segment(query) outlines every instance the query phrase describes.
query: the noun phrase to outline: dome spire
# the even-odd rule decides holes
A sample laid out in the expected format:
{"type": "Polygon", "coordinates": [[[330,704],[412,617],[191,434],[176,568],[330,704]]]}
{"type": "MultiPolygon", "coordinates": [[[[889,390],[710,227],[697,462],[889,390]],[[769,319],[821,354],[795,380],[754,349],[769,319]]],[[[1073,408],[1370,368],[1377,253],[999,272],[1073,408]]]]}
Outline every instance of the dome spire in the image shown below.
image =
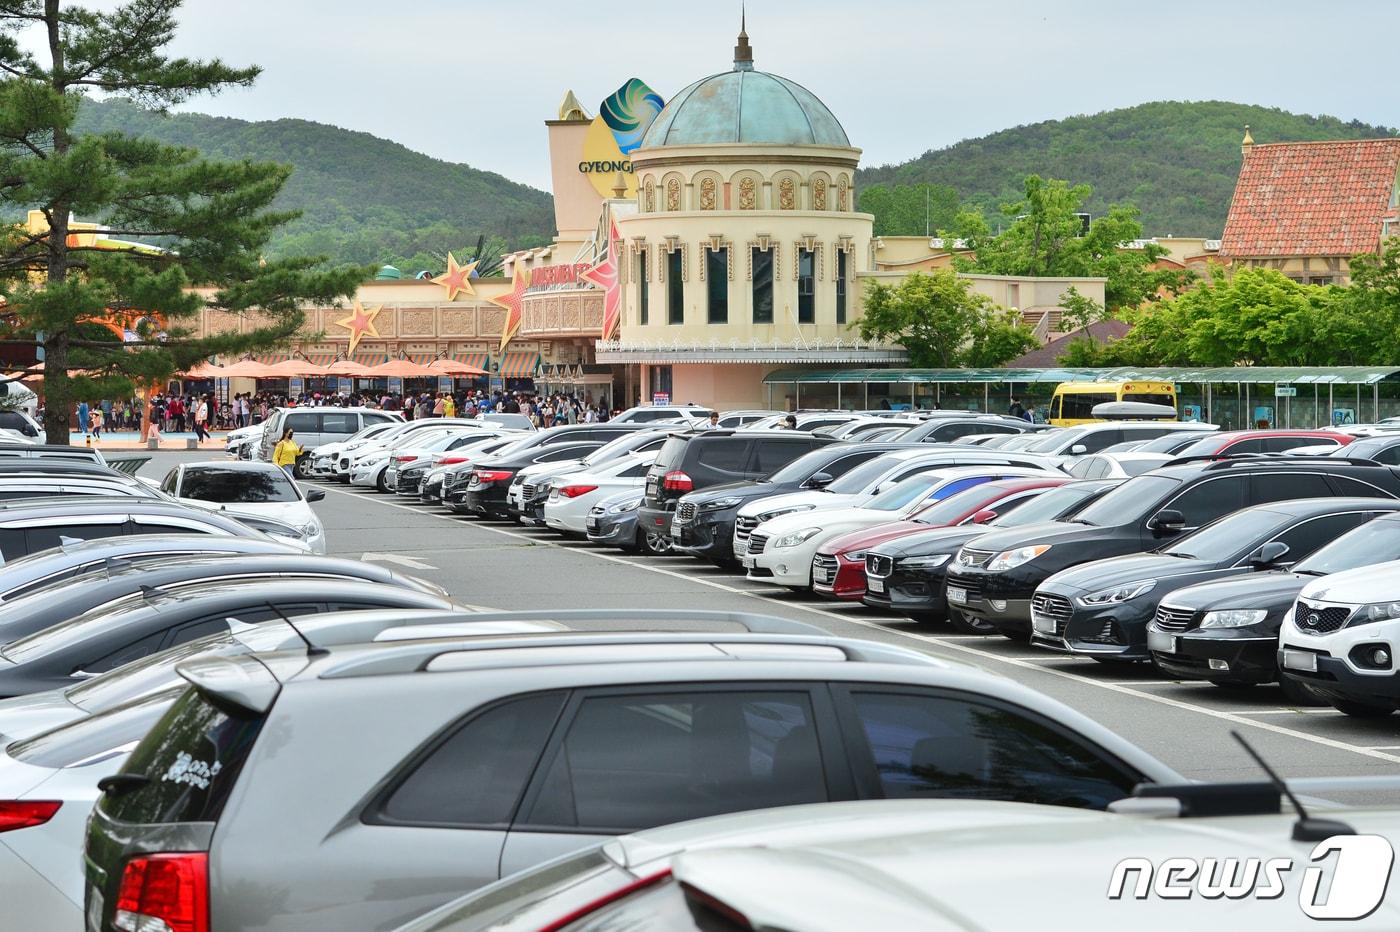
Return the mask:
{"type": "Polygon", "coordinates": [[[746,30],[746,10],[741,3],[741,28],[736,46],[734,50],[734,71],[754,71],[753,56],[746,30]]]}

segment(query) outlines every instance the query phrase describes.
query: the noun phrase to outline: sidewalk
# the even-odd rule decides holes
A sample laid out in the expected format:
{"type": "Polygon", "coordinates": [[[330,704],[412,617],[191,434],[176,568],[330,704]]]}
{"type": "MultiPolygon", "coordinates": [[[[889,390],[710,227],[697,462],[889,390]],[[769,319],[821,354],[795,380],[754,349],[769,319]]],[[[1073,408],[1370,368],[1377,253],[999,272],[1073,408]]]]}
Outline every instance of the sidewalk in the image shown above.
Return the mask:
{"type": "MultiPolygon", "coordinates": [[[[105,451],[114,450],[124,450],[131,451],[148,449],[137,431],[108,431],[104,430],[100,439],[93,439],[90,445],[105,451]]],[[[188,441],[195,440],[195,434],[191,431],[184,432],[162,432],[160,436],[160,448],[169,450],[186,449],[188,441]]],[[[209,439],[198,445],[198,449],[213,451],[223,451],[225,444],[225,431],[212,432],[209,439]]],[[[74,430],[70,435],[70,446],[83,446],[88,445],[84,432],[74,430]]]]}

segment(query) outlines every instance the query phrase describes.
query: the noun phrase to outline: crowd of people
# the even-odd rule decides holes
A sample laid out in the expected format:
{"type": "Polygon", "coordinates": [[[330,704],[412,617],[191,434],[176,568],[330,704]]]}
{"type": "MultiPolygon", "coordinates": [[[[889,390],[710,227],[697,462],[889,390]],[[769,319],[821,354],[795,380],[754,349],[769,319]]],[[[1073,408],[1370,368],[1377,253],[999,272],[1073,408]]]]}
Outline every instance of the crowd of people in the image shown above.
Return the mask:
{"type": "MultiPolygon", "coordinates": [[[[333,393],[310,392],[291,397],[273,392],[239,393],[220,402],[212,393],[159,393],[150,398],[150,434],[158,439],[162,432],[181,433],[192,430],[200,441],[207,439],[211,430],[228,430],[262,423],[276,407],[368,407],[402,412],[406,419],[437,417],[473,417],[490,412],[525,415],[536,427],[606,421],[620,412],[609,407],[607,397],[563,393],[539,394],[522,391],[459,389],[452,392],[413,392],[398,394],[363,392],[333,393]]],[[[146,408],[140,398],[78,403],[75,422],[86,435],[100,439],[104,431],[141,431],[146,408]]]]}

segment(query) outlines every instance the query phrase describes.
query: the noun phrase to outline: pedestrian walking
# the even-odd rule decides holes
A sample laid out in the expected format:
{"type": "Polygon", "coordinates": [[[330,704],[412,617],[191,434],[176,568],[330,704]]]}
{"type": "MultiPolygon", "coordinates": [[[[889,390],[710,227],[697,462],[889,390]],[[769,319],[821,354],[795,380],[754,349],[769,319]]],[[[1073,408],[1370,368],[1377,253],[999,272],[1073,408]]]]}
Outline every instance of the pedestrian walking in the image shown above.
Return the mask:
{"type": "Polygon", "coordinates": [[[284,470],[289,477],[295,478],[295,467],[298,457],[304,452],[301,446],[293,440],[294,430],[288,427],[273,452],[273,463],[284,470]]]}
{"type": "Polygon", "coordinates": [[[88,402],[84,401],[80,401],[77,410],[77,415],[78,425],[86,437],[90,429],[90,408],[88,402]]]}
{"type": "Polygon", "coordinates": [[[207,425],[209,417],[209,405],[206,399],[201,399],[198,404],[195,413],[194,422],[194,431],[196,435],[197,442],[203,442],[209,438],[207,425]]]}

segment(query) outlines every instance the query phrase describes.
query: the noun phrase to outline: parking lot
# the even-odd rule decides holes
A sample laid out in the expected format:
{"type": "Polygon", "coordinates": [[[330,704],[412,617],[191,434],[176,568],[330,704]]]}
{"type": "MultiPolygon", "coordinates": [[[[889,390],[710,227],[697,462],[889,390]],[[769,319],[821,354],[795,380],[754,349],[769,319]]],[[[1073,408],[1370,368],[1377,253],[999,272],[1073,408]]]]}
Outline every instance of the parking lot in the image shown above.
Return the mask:
{"type": "MultiPolygon", "coordinates": [[[[996,671],[1057,698],[1115,730],[1191,778],[1206,780],[1259,779],[1258,770],[1228,735],[1238,729],[1286,776],[1390,775],[1400,761],[1400,739],[1394,718],[1361,721],[1327,708],[1291,708],[1283,705],[1274,685],[1229,691],[1203,683],[1164,680],[1146,664],[1100,664],[1058,655],[998,637],[957,634],[942,626],[922,626],[858,605],[801,596],[683,556],[642,557],[566,539],[544,529],[455,516],[441,508],[330,483],[317,483],[328,496],[314,506],[325,524],[329,553],[377,563],[438,582],[462,603],[490,609],[691,608],[767,613],[812,624],[833,633],[913,645],[932,654],[996,671]]],[[[162,476],[177,460],[203,458],[209,454],[161,452],[143,469],[143,475],[162,476]]],[[[1367,792],[1355,801],[1388,801],[1400,793],[1367,792]]]]}

